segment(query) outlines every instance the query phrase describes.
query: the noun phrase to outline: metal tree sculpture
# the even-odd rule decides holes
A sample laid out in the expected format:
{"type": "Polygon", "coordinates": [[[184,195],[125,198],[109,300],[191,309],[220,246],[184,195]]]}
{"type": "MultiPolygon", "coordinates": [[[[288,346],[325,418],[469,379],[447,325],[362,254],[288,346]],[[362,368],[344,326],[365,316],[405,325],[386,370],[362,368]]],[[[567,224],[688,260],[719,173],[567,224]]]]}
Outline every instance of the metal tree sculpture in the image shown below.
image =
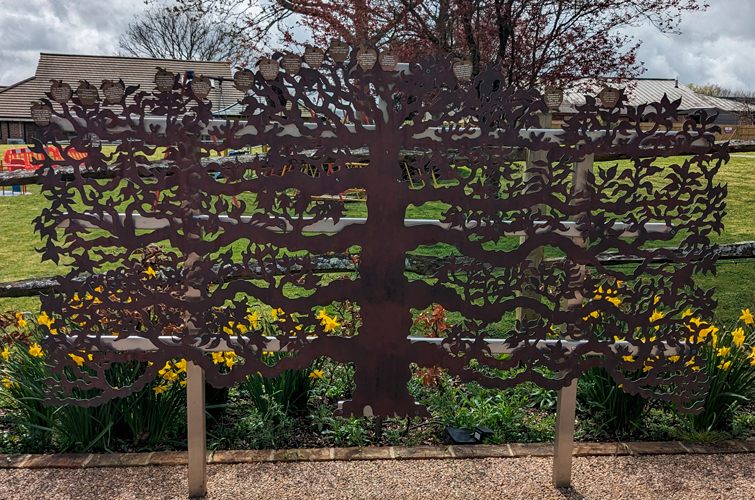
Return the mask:
{"type": "Polygon", "coordinates": [[[427,59],[400,70],[384,70],[370,55],[345,62],[324,61],[321,68],[278,73],[277,61],[267,59],[250,81],[241,121],[214,121],[201,87],[174,85],[146,92],[129,87],[122,102],[85,105],[75,98],[55,110],[45,136],[55,144],[63,137],[59,125],[68,120],[76,132],[70,146],[89,155],[83,165],[63,152],[63,162],[48,158],[41,167],[45,194],[52,202],[37,220],[46,259],[70,261],[72,269],[42,304],[51,319],[45,345],[54,363],[50,400],[88,406],[144,388],[168,359],[183,358],[203,366],[211,385],[228,386],[255,372],[269,378],[323,356],[356,364],[356,390],[343,409],[345,414],[412,415],[424,413],[406,389],[414,366],[443,368],[464,380],[502,389],[529,380],[549,389],[561,388],[592,366],[604,366],[626,391],[673,400],[685,411],[697,411],[707,381],[695,348],[707,333],[688,316],[709,317],[715,304],[711,294],[694,285],[694,273],[714,270],[709,233],[721,230],[725,191],[712,178],[729,153],[703,139],[715,130],[709,117],[686,122],[684,132],[669,133],[679,102],[664,101],[642,107],[603,107],[590,97],[558,132],[539,129],[539,114],[548,111],[539,93],[502,87],[499,71],[490,68],[466,83],[464,63],[427,59]],[[409,341],[413,310],[424,310],[437,303],[464,316],[438,343],[409,341]],[[363,324],[350,338],[324,330],[315,314],[322,308],[345,299],[359,304],[363,324]],[[439,242],[456,248],[430,278],[405,273],[407,253],[439,242]],[[344,222],[344,204],[318,196],[348,188],[367,190],[367,220],[344,222]],[[131,359],[153,362],[131,387],[110,387],[104,375],[111,364],[131,359]],[[358,254],[354,271],[335,281],[317,273],[317,256],[330,252],[358,254]],[[529,314],[503,337],[512,355],[494,355],[485,339],[491,326],[521,307],[529,314]],[[222,372],[198,346],[228,345],[243,361],[222,372]],[[105,336],[149,338],[155,349],[141,352],[119,352],[105,336]],[[585,171],[594,153],[616,153],[630,156],[630,165],[585,171]],[[405,222],[409,206],[441,205],[440,223],[405,222]],[[632,268],[602,266],[597,255],[611,249],[641,259],[632,268]],[[211,152],[265,144],[267,151],[248,160],[209,156],[211,152]],[[296,354],[269,366],[260,357],[272,339],[296,354]],[[262,330],[254,313],[266,305],[281,311],[274,332],[262,330]],[[142,253],[152,243],[165,247],[164,261],[156,273],[142,253]],[[692,150],[695,156],[662,169],[654,164],[655,158],[692,150]],[[517,156],[520,148],[545,152],[525,170],[517,156]],[[566,259],[553,261],[529,258],[541,247],[566,259]],[[156,169],[146,157],[166,147],[165,161],[156,169]],[[656,241],[679,241],[679,252],[653,248],[656,241]],[[97,141],[119,142],[114,154],[106,155],[97,141]],[[95,179],[109,168],[118,170],[114,180],[95,179]],[[332,230],[308,235],[308,230],[330,222],[332,230]],[[662,356],[666,345],[680,350],[675,359],[662,356]],[[650,120],[655,127],[644,132],[638,122],[650,120]],[[80,369],[69,353],[87,358],[80,369]],[[367,157],[364,168],[348,168],[367,157]]]}

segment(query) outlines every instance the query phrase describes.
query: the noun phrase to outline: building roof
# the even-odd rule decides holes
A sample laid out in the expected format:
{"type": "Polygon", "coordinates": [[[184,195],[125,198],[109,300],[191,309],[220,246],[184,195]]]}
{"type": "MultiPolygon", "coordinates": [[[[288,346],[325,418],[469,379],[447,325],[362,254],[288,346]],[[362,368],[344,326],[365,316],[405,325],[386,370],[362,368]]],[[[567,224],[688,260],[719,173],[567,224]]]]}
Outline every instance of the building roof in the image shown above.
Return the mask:
{"type": "MultiPolygon", "coordinates": [[[[697,93],[685,85],[679,83],[676,79],[640,78],[618,83],[608,82],[613,88],[624,88],[631,107],[660,101],[664,94],[673,102],[681,97],[682,101],[678,109],[682,113],[702,109],[716,109],[736,113],[748,111],[747,105],[741,102],[733,100],[713,97],[697,93]]],[[[576,106],[585,104],[585,94],[592,95],[597,95],[604,85],[588,82],[580,82],[576,88],[588,89],[584,92],[570,90],[564,91],[564,100],[559,111],[568,113],[574,112],[576,106]]]]}
{"type": "Polygon", "coordinates": [[[79,80],[86,80],[98,87],[104,79],[116,81],[121,78],[127,86],[140,85],[142,90],[154,90],[154,75],[158,66],[172,72],[182,74],[186,71],[194,71],[197,75],[201,74],[210,78],[222,78],[227,81],[213,80],[215,86],[207,97],[213,104],[213,109],[225,108],[243,97],[243,94],[234,88],[231,81],[232,73],[229,63],[218,61],[196,61],[146,58],[41,53],[35,75],[13,85],[0,89],[0,119],[9,118],[15,121],[32,121],[30,117],[30,103],[44,97],[50,88],[50,79],[62,80],[75,90],[79,84],[79,80]]]}

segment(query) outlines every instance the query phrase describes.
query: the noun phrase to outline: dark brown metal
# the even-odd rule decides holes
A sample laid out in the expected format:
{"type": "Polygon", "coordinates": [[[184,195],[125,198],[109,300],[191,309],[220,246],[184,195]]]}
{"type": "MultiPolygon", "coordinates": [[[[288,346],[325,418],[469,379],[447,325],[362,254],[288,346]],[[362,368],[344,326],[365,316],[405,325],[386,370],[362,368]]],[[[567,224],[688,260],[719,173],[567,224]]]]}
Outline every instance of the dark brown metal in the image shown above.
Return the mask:
{"type": "MultiPolygon", "coordinates": [[[[50,401],[90,406],[143,388],[170,359],[183,358],[202,366],[211,385],[228,386],[257,371],[269,378],[323,356],[356,364],[356,389],[343,414],[424,415],[407,390],[413,366],[443,368],[462,379],[501,389],[529,380],[549,389],[562,388],[590,367],[605,366],[626,391],[670,400],[686,411],[698,411],[708,381],[694,343],[683,348],[678,359],[654,358],[663,341],[674,347],[698,333],[683,312],[709,319],[715,304],[711,292],[696,287],[694,273],[713,271],[715,258],[709,236],[721,230],[726,188],[715,183],[714,174],[728,158],[727,149],[699,140],[717,129],[704,113],[678,133],[669,133],[678,104],[667,101],[640,107],[601,107],[590,97],[556,136],[536,130],[546,105],[538,92],[505,88],[500,72],[489,68],[465,83],[459,62],[427,59],[411,65],[408,72],[362,69],[354,56],[344,64],[326,59],[319,70],[303,66],[295,76],[282,72],[270,81],[258,73],[243,104],[248,120],[211,125],[213,105],[176,83],[172,91],[139,91],[131,105],[98,102],[83,108],[74,97],[58,116],[72,121],[76,134],[70,145],[89,154],[83,166],[63,152],[64,162],[45,160],[40,181],[51,204],[36,221],[46,260],[71,262],[72,269],[42,302],[53,323],[44,344],[54,364],[50,401]],[[343,217],[343,203],[312,198],[351,188],[367,190],[367,223],[348,226],[337,234],[303,235],[303,229],[314,221],[343,217]],[[434,304],[462,314],[464,321],[448,329],[441,346],[407,341],[414,309],[423,310],[434,304]],[[260,360],[266,340],[246,315],[260,303],[286,311],[273,327],[283,347],[299,352],[270,366],[260,360]],[[465,258],[448,257],[429,280],[405,274],[407,252],[434,243],[452,244],[465,258]],[[316,316],[318,309],[346,299],[359,305],[362,323],[356,335],[348,337],[326,333],[316,316]],[[539,314],[506,334],[510,345],[522,347],[509,357],[491,357],[484,341],[490,325],[520,307],[539,314]],[[359,245],[359,268],[345,278],[325,283],[316,275],[312,257],[328,252],[344,253],[359,245]],[[625,154],[635,159],[632,168],[613,167],[589,173],[585,190],[573,189],[572,166],[593,154],[625,154]],[[131,387],[110,387],[103,374],[111,364],[131,359],[153,362],[131,387]],[[441,219],[453,228],[403,225],[408,205],[444,202],[441,219]],[[194,346],[237,340],[235,353],[243,359],[226,371],[194,346]],[[117,352],[102,343],[101,335],[148,337],[160,349],[149,352],[117,352]],[[267,155],[240,163],[217,158],[203,165],[209,153],[251,145],[267,145],[267,155]],[[112,158],[104,154],[97,141],[118,141],[116,179],[99,181],[78,173],[107,171],[112,158]],[[168,228],[137,232],[131,217],[119,222],[118,211],[171,221],[168,228]],[[597,256],[611,250],[642,259],[633,269],[604,267],[597,256]],[[158,280],[140,251],[152,243],[167,244],[158,280]],[[548,152],[525,177],[517,158],[518,147],[548,152]],[[544,350],[538,343],[555,334],[585,342],[571,353],[559,345],[544,350]],[[168,167],[143,176],[155,146],[167,147],[168,167]],[[541,246],[565,253],[565,262],[533,262],[526,257],[541,246]],[[697,154],[663,170],[652,159],[691,150],[697,154]],[[576,220],[586,247],[559,233],[565,220],[576,220]],[[680,252],[651,248],[654,241],[669,240],[681,234],[680,252]],[[167,126],[144,128],[140,122],[148,114],[166,117],[167,126]],[[64,220],[93,222],[99,229],[57,228],[64,220]],[[650,232],[643,226],[654,221],[674,226],[671,233],[650,232]],[[365,148],[369,148],[369,166],[347,168],[365,148]],[[615,222],[627,222],[638,236],[624,239],[615,222]],[[93,355],[80,369],[68,354],[83,352],[93,355]],[[73,179],[63,183],[57,164],[74,168],[73,179]],[[629,339],[636,352],[614,345],[614,336],[629,339]],[[582,264],[598,270],[574,283],[582,264]],[[650,118],[658,125],[648,132],[635,125],[650,118]],[[180,345],[164,345],[157,337],[172,334],[180,345]],[[254,192],[254,206],[233,198],[254,192]],[[512,231],[526,231],[525,241],[503,235],[512,231]],[[419,151],[416,155],[399,163],[401,150],[419,151]],[[583,307],[569,308],[566,303],[582,295],[583,307]],[[626,375],[649,366],[637,381],[626,375]],[[242,214],[253,216],[251,222],[236,222],[242,214]],[[202,135],[213,136],[217,142],[201,142],[202,135]],[[655,309],[665,314],[651,322],[655,309]]],[[[54,122],[46,130],[46,139],[56,144],[65,137],[54,122]]]]}

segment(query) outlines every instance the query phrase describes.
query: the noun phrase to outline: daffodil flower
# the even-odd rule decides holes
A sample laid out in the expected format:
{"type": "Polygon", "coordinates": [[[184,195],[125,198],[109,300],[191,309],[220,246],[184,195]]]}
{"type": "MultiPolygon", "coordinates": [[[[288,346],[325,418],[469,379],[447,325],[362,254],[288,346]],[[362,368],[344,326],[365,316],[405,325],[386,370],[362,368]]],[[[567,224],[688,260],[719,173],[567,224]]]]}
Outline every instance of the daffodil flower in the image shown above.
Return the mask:
{"type": "Polygon", "coordinates": [[[151,279],[156,277],[156,273],[152,267],[150,265],[147,270],[146,270],[142,272],[148,276],[148,279],[151,279]]]}
{"type": "Polygon", "coordinates": [[[740,347],[743,345],[745,338],[745,334],[744,330],[740,327],[739,327],[732,332],[732,341],[735,346],[740,347]]]}
{"type": "Polygon", "coordinates": [[[69,357],[80,367],[84,365],[85,360],[83,357],[76,355],[72,353],[69,353],[69,357]]]}
{"type": "Polygon", "coordinates": [[[325,373],[321,370],[312,370],[312,372],[307,376],[310,378],[316,379],[320,379],[323,377],[323,373],[325,373]]]}
{"type": "Polygon", "coordinates": [[[42,348],[35,342],[29,349],[29,354],[35,357],[43,357],[44,355],[42,348]]]}
{"type": "Polygon", "coordinates": [[[739,319],[743,320],[747,326],[755,323],[755,316],[750,312],[749,308],[747,309],[742,309],[742,315],[739,319]]]}
{"type": "MultiPolygon", "coordinates": [[[[9,360],[10,352],[8,347],[6,346],[0,354],[5,361],[7,361],[9,360]]],[[[753,354],[755,354],[755,347],[753,350],[753,354]]]]}

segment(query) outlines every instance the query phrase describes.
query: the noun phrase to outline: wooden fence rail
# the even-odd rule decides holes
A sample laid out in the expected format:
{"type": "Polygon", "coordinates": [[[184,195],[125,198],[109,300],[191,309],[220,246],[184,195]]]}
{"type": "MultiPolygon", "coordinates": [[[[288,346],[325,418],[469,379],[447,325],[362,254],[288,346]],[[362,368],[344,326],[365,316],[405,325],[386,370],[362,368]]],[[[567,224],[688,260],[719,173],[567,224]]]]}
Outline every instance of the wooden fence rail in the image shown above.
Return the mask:
{"type": "MultiPolygon", "coordinates": [[[[4,283],[0,283],[0,298],[23,297],[36,296],[43,293],[48,293],[59,284],[54,277],[44,277],[27,279],[4,283]]],[[[355,271],[355,265],[350,255],[342,254],[316,255],[311,258],[317,272],[326,273],[351,272],[355,271]]],[[[439,257],[408,254],[406,260],[406,271],[420,275],[428,276],[434,274],[444,263],[446,259],[439,257]]],[[[737,260],[755,258],[755,241],[744,242],[719,245],[716,251],[720,260],[737,260]]],[[[599,254],[599,262],[608,265],[615,265],[637,263],[642,261],[636,257],[623,255],[617,252],[599,254]]],[[[469,258],[457,257],[458,261],[463,264],[472,262],[469,258]]],[[[677,254],[681,253],[677,247],[663,248],[677,254]]],[[[655,258],[654,263],[667,263],[669,259],[655,258]]],[[[544,259],[548,262],[562,262],[563,258],[544,259]]],[[[85,276],[80,276],[81,281],[85,281],[85,276]]],[[[227,279],[232,280],[235,276],[231,275],[227,279]]]]}

